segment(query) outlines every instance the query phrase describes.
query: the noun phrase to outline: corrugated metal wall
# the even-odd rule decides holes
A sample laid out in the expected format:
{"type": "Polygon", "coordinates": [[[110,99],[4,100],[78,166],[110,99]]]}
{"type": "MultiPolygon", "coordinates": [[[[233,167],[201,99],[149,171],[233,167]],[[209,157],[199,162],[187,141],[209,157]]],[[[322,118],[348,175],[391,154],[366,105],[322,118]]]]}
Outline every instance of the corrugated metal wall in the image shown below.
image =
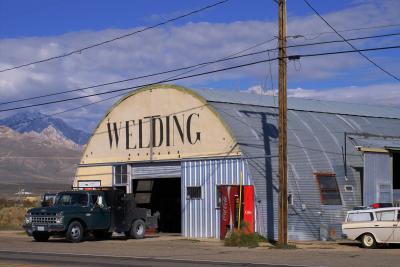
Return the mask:
{"type": "Polygon", "coordinates": [[[206,160],[194,160],[182,162],[182,173],[181,177],[182,185],[182,232],[183,236],[188,237],[204,238],[209,237],[219,238],[219,224],[220,220],[219,211],[216,206],[217,204],[217,185],[239,185],[240,176],[240,172],[243,172],[243,185],[250,185],[250,179],[245,162],[241,159],[208,159],[206,160]],[[187,199],[186,195],[187,191],[186,187],[200,186],[202,193],[201,199],[187,199]]]}
{"type": "MultiPolygon", "coordinates": [[[[361,178],[363,171],[363,156],[348,139],[347,142],[347,176],[345,176],[342,149],[344,145],[344,132],[351,133],[360,133],[364,132],[372,134],[393,136],[398,135],[400,128],[399,120],[378,118],[289,110],[288,115],[288,184],[289,190],[293,195],[294,204],[290,205],[288,218],[289,240],[313,240],[325,238],[321,235],[321,229],[336,230],[336,238],[341,236],[341,225],[347,210],[361,205],[361,178]],[[322,205],[320,198],[320,193],[314,172],[324,172],[335,173],[343,205],[322,205]],[[346,191],[344,186],[352,186],[353,191],[346,191]]],[[[212,102],[211,104],[219,113],[232,130],[243,154],[247,159],[252,180],[255,186],[258,221],[257,231],[269,238],[277,238],[278,214],[278,156],[277,109],[257,106],[212,102]]]]}
{"type": "Polygon", "coordinates": [[[393,189],[392,180],[392,162],[389,153],[364,153],[364,190],[363,194],[364,198],[364,205],[370,205],[374,203],[381,202],[392,202],[392,187],[393,189]]]}

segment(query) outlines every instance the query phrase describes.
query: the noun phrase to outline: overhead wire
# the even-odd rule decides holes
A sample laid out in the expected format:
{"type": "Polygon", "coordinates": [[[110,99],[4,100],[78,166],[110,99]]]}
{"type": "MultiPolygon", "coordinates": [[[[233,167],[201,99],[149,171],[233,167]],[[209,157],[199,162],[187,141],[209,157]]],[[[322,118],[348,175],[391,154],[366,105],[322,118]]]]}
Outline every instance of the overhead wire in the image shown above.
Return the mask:
{"type": "MultiPolygon", "coordinates": [[[[124,93],[109,97],[108,98],[93,102],[88,104],[82,105],[69,109],[63,110],[63,111],[45,115],[37,118],[32,119],[14,123],[14,124],[10,125],[10,127],[15,127],[15,126],[50,117],[76,110],[93,105],[110,100],[111,99],[119,97],[125,95],[125,91],[124,93]]],[[[220,59],[218,60],[222,60],[227,59],[245,52],[257,47],[263,45],[276,39],[276,37],[275,37],[265,41],[261,42],[244,49],[236,52],[220,59]]],[[[194,71],[204,67],[211,64],[215,62],[216,61],[212,61],[210,62],[202,63],[194,65],[195,66],[190,66],[190,69],[182,73],[173,76],[168,78],[174,78],[194,71]]],[[[189,68],[180,68],[173,71],[180,70],[185,70],[189,68]]],[[[160,81],[161,84],[164,81],[160,81]]],[[[78,90],[80,89],[75,89],[78,90]]]]}
{"type": "MultiPolygon", "coordinates": [[[[155,82],[142,84],[143,85],[134,86],[111,90],[99,93],[96,93],[83,96],[74,97],[51,101],[28,105],[10,108],[5,109],[1,109],[0,112],[10,111],[28,108],[47,105],[59,103],[69,101],[75,100],[117,92],[135,89],[142,87],[154,85],[158,84],[161,82],[166,83],[179,80],[197,77],[211,74],[244,67],[251,66],[270,61],[279,59],[278,57],[270,60],[268,59],[255,61],[237,65],[205,72],[189,75],[183,77],[177,78],[167,79],[155,82]]],[[[400,48],[400,44],[395,46],[391,46],[368,48],[364,49],[350,50],[328,52],[309,54],[303,54],[291,55],[284,57],[290,60],[302,58],[307,57],[312,57],[326,55],[332,55],[352,53],[356,53],[364,51],[377,51],[382,50],[395,49],[400,48]]]]}
{"type": "MultiPolygon", "coordinates": [[[[187,70],[207,65],[226,61],[245,57],[252,56],[264,53],[278,50],[278,48],[273,48],[241,55],[240,54],[265,44],[277,38],[278,37],[274,37],[274,38],[261,42],[248,48],[244,50],[223,58],[206,62],[199,63],[185,67],[167,70],[155,73],[147,74],[139,76],[104,83],[83,87],[75,89],[68,90],[31,97],[8,101],[0,102],[0,105],[4,105],[42,98],[64,94],[92,89],[104,86],[112,85],[125,82],[166,74],[183,70],[187,70]]],[[[318,45],[337,43],[346,42],[343,40],[331,40],[327,41],[309,43],[292,45],[285,46],[287,48],[291,48],[304,47],[318,45]]],[[[400,32],[392,33],[376,35],[350,38],[349,37],[348,41],[362,40],[369,39],[389,37],[396,36],[400,35],[400,32]]]]}
{"type": "Polygon", "coordinates": [[[395,75],[387,70],[385,69],[359,50],[352,44],[350,43],[348,39],[347,39],[336,30],[327,20],[323,18],[323,16],[319,14],[319,12],[306,0],[302,0],[310,7],[308,8],[312,9],[315,14],[323,21],[340,37],[351,47],[356,51],[363,57],[372,64],[382,71],[396,80],[400,82],[400,78],[395,75]]]}
{"type": "Polygon", "coordinates": [[[134,35],[156,28],[160,26],[165,25],[170,23],[206,10],[225,3],[231,0],[223,0],[215,3],[204,6],[200,8],[175,17],[142,29],[115,37],[101,42],[96,43],[80,48],[71,51],[64,54],[59,55],[27,63],[22,64],[17,66],[10,67],[5,69],[0,69],[0,73],[21,68],[24,67],[40,63],[47,62],[53,60],[67,57],[77,53],[81,54],[83,51],[98,47],[103,45],[109,43],[134,35]]]}

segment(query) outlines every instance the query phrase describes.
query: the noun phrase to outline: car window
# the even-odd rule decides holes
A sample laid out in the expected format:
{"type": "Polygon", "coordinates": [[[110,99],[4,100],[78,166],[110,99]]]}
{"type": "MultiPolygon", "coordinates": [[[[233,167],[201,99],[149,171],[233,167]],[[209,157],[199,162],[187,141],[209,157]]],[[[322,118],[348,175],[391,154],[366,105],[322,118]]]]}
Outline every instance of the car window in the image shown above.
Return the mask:
{"type": "Polygon", "coordinates": [[[94,204],[97,202],[98,195],[91,194],[93,195],[89,196],[91,197],[91,203],[94,204]]]}
{"type": "Polygon", "coordinates": [[[88,198],[87,194],[62,194],[58,197],[57,202],[58,203],[56,204],[65,206],[68,205],[74,205],[87,206],[88,202],[88,198]]]}
{"type": "Polygon", "coordinates": [[[376,216],[378,221],[394,221],[395,219],[395,210],[392,210],[388,211],[382,211],[376,212],[376,216]]]}
{"type": "Polygon", "coordinates": [[[364,212],[362,213],[349,213],[348,216],[347,221],[350,222],[356,222],[367,221],[371,221],[373,220],[373,216],[371,212],[364,212]]]}

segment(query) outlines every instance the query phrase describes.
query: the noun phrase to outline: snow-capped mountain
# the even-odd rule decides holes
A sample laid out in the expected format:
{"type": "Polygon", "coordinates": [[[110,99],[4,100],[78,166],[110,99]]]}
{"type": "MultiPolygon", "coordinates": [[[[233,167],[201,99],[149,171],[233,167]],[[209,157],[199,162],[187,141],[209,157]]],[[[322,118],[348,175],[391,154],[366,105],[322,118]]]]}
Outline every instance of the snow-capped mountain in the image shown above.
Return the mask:
{"type": "Polygon", "coordinates": [[[39,112],[21,112],[0,120],[0,124],[8,127],[20,133],[34,133],[43,134],[44,136],[51,137],[55,140],[58,140],[62,142],[69,140],[76,144],[80,146],[86,144],[90,136],[90,134],[86,132],[76,129],[70,126],[61,119],[59,118],[48,116],[39,112]]]}

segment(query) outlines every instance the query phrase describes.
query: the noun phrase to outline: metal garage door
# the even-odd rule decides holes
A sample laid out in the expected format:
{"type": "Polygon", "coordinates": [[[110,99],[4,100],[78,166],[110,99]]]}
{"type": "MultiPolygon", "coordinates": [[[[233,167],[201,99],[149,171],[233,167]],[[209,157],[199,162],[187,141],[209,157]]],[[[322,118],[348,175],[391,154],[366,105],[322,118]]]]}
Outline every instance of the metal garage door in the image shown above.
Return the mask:
{"type": "Polygon", "coordinates": [[[134,179],[157,178],[176,178],[181,177],[181,162],[169,162],[167,163],[153,163],[139,164],[135,164],[131,165],[131,178],[134,179]]]}

